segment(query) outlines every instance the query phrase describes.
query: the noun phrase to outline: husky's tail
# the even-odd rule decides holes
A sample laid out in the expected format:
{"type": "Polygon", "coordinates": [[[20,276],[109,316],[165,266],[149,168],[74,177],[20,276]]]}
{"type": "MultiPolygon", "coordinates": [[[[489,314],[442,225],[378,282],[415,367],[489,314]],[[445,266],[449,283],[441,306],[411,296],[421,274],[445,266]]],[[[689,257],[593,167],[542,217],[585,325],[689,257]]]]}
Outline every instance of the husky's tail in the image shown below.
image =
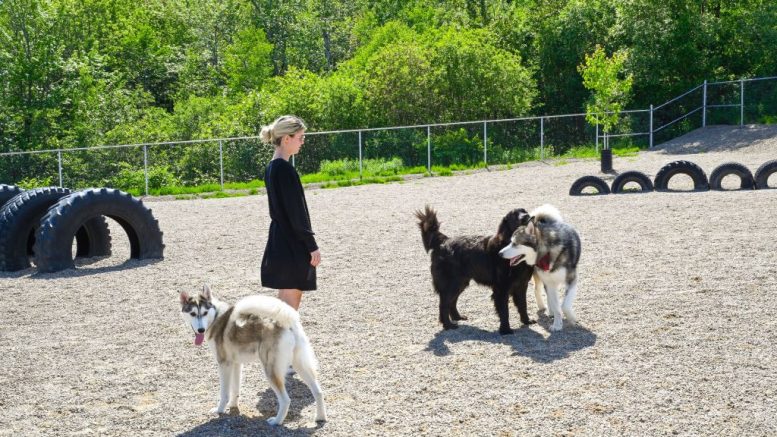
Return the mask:
{"type": "Polygon", "coordinates": [[[448,237],[443,234],[439,231],[440,225],[435,212],[430,206],[426,205],[424,210],[417,210],[415,213],[416,218],[419,220],[418,225],[421,230],[422,237],[424,248],[428,252],[439,247],[448,237]]]}
{"type": "Polygon", "coordinates": [[[545,204],[539,207],[538,207],[531,212],[531,215],[537,223],[546,223],[563,222],[563,219],[559,211],[555,206],[549,204],[545,204]]]}
{"type": "Polygon", "coordinates": [[[291,306],[273,297],[258,295],[253,295],[240,300],[235,306],[233,311],[236,316],[236,323],[240,326],[244,325],[253,315],[262,318],[270,319],[276,322],[278,326],[285,328],[293,328],[299,325],[299,315],[291,306]]]}

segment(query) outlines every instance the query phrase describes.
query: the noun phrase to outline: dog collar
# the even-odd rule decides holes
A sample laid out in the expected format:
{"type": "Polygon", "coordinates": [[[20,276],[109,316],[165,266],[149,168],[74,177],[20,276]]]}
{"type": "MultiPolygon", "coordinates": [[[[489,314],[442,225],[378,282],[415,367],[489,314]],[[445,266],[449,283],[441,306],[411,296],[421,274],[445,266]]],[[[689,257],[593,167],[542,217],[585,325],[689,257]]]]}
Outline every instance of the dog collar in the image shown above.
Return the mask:
{"type": "Polygon", "coordinates": [[[535,266],[546,272],[550,270],[550,253],[546,254],[536,262],[535,266]]]}

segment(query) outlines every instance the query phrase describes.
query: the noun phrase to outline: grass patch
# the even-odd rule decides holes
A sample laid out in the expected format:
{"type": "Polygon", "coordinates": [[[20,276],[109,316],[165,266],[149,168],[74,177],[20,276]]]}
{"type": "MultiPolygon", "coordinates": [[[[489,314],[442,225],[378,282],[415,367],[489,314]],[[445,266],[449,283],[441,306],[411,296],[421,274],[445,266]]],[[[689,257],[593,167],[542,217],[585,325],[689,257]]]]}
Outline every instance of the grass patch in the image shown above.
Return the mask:
{"type": "MultiPolygon", "coordinates": [[[[361,178],[358,160],[345,159],[336,161],[322,161],[319,172],[300,175],[303,185],[318,184],[324,189],[372,184],[381,184],[404,181],[403,176],[411,175],[438,176],[442,177],[453,176],[455,172],[485,168],[485,164],[481,162],[474,164],[455,164],[448,166],[432,166],[430,175],[426,166],[403,167],[401,158],[390,159],[367,159],[362,161],[361,178]]],[[[213,198],[235,197],[258,194],[265,185],[263,181],[254,180],[247,182],[225,183],[222,191],[220,184],[212,183],[194,186],[167,186],[157,189],[151,189],[149,195],[172,195],[176,199],[213,198]]],[[[561,155],[553,155],[553,146],[547,146],[548,158],[556,158],[552,165],[560,166],[568,164],[570,159],[598,159],[600,155],[594,144],[573,147],[561,155]]],[[[539,149],[532,149],[515,156],[506,157],[520,160],[509,159],[503,164],[491,163],[506,169],[513,169],[517,163],[539,159],[539,149]]],[[[640,150],[638,146],[624,144],[613,147],[613,155],[621,157],[636,156],[640,150]]],[[[138,196],[145,194],[137,190],[126,190],[132,194],[138,196]]]]}
{"type": "MultiPolygon", "coordinates": [[[[597,159],[600,157],[600,153],[597,149],[595,145],[591,144],[590,145],[574,146],[558,157],[564,159],[597,159]]],[[[636,156],[640,150],[639,146],[627,144],[625,145],[612,147],[612,155],[620,157],[625,157],[636,156]]]]}

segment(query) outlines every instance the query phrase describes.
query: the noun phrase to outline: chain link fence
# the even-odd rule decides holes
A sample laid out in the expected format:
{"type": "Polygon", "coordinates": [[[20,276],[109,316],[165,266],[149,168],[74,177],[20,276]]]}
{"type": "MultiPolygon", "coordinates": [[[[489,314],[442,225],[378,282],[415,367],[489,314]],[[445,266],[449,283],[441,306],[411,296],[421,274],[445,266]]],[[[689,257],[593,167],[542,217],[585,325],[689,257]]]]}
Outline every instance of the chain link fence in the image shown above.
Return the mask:
{"type": "MultiPolygon", "coordinates": [[[[431,172],[433,167],[505,165],[563,155],[575,147],[586,146],[599,148],[605,138],[599,127],[590,125],[583,114],[561,115],[453,123],[321,132],[307,132],[305,145],[293,161],[300,174],[317,173],[330,161],[346,161],[362,175],[364,162],[399,162],[399,166],[431,172]]],[[[25,152],[0,152],[0,183],[15,184],[24,181],[32,186],[59,185],[76,189],[95,186],[120,188],[137,187],[141,194],[160,187],[212,185],[215,191],[230,183],[243,183],[262,179],[264,167],[272,157],[272,148],[261,143],[258,137],[232,138],[109,146],[25,152]]],[[[633,145],[643,148],[651,147],[709,124],[777,124],[777,77],[705,83],[665,103],[648,109],[623,111],[608,137],[610,147],[633,145]]]]}

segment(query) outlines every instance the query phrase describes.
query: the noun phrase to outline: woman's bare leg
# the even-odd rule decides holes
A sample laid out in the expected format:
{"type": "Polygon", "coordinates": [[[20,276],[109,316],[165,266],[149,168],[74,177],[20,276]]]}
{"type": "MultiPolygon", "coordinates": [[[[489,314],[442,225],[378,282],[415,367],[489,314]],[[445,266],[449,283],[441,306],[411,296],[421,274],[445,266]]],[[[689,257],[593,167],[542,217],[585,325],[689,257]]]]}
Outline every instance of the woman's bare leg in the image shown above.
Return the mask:
{"type": "Polygon", "coordinates": [[[302,291],[298,289],[280,289],[278,293],[278,298],[286,303],[296,310],[298,310],[301,302],[302,296],[302,291]]]}

